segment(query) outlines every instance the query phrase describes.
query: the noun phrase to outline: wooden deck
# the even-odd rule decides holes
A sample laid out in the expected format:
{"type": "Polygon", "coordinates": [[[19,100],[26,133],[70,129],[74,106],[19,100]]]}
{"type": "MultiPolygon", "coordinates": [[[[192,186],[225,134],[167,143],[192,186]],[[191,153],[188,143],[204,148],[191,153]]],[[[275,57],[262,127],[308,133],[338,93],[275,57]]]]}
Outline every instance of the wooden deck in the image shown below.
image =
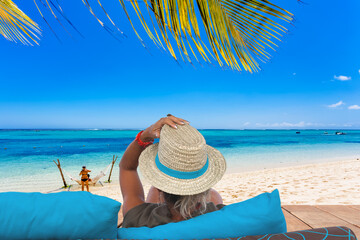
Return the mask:
{"type": "Polygon", "coordinates": [[[348,227],[354,231],[356,237],[360,239],[360,205],[283,205],[282,207],[285,217],[287,223],[288,231],[294,231],[308,229],[313,228],[317,228],[335,226],[344,226],[348,227]]]}

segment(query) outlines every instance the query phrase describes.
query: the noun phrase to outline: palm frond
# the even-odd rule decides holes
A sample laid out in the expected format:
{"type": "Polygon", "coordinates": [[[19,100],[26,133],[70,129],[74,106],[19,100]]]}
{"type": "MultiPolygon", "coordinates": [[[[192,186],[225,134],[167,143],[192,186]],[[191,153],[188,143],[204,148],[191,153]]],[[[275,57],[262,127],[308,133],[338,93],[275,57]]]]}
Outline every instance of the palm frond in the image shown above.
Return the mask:
{"type": "MultiPolygon", "coordinates": [[[[210,61],[209,55],[217,60],[220,66],[226,65],[237,70],[256,71],[260,68],[257,60],[264,61],[268,60],[270,56],[268,49],[275,50],[276,45],[273,40],[279,41],[281,36],[288,31],[277,21],[288,22],[292,21],[292,14],[266,0],[144,0],[145,5],[155,18],[160,35],[158,35],[155,26],[153,29],[154,35],[148,26],[136,0],[129,0],[145,30],[151,39],[158,45],[162,45],[162,40],[172,56],[176,59],[179,59],[171,42],[171,37],[175,40],[180,57],[184,60],[191,62],[192,56],[197,60],[197,52],[206,61],[210,61]],[[211,52],[204,43],[205,39],[200,36],[200,27],[195,8],[194,2],[196,2],[197,9],[200,14],[202,23],[207,36],[207,41],[210,47],[211,52]]],[[[119,1],[124,5],[124,0],[119,1]]]]}
{"type": "MultiPolygon", "coordinates": [[[[191,63],[194,59],[200,63],[200,57],[207,62],[211,62],[213,58],[221,66],[228,66],[233,69],[252,72],[260,69],[258,61],[266,62],[270,57],[269,50],[274,50],[277,46],[276,41],[281,41],[282,35],[288,31],[282,24],[292,21],[292,14],[267,0],[141,0],[118,0],[138,38],[144,47],[146,46],[134,22],[133,15],[129,13],[129,5],[133,10],[149,38],[160,48],[166,49],[176,60],[180,59],[191,63]],[[147,18],[143,12],[148,12],[147,18]]],[[[31,44],[27,38],[28,37],[37,43],[35,39],[40,32],[37,25],[29,18],[10,0],[0,0],[0,33],[10,40],[14,41],[19,40],[25,44],[31,44]]],[[[113,31],[95,13],[89,0],[81,0],[91,13],[106,31],[115,36],[113,31]]],[[[123,33],[118,27],[105,9],[100,0],[96,0],[105,15],[117,32],[123,33]]],[[[47,6],[55,18],[59,21],[50,4],[63,15],[61,7],[56,5],[50,0],[45,0],[47,6]]],[[[43,16],[38,7],[39,13],[43,16]]]]}
{"type": "Polygon", "coordinates": [[[25,45],[33,45],[33,43],[38,44],[39,36],[41,34],[39,26],[25,14],[10,0],[0,0],[0,34],[4,36],[8,40],[15,42],[20,42],[25,45]]]}

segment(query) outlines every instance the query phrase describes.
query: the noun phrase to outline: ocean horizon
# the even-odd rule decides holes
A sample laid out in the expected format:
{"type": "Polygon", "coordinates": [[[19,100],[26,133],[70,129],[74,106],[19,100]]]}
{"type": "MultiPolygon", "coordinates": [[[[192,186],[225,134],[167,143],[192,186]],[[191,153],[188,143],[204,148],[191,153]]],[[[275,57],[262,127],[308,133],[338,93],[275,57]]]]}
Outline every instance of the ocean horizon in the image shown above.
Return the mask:
{"type": "MultiPolygon", "coordinates": [[[[262,131],[266,130],[273,131],[295,131],[308,130],[331,131],[360,131],[360,128],[197,128],[199,131],[204,130],[223,131],[221,130],[240,131],[262,131]]],[[[71,130],[78,131],[140,131],[146,129],[144,128],[0,128],[0,131],[38,131],[36,130],[43,131],[73,131],[71,130]]]]}
{"type": "MultiPolygon", "coordinates": [[[[68,176],[77,177],[84,164],[92,171],[92,176],[96,175],[111,163],[113,155],[118,155],[118,160],[112,174],[112,180],[118,181],[118,164],[127,146],[135,137],[139,130],[93,129],[27,129],[7,130],[1,129],[0,134],[0,191],[49,191],[62,187],[62,181],[58,169],[53,161],[59,159],[63,168],[67,182],[73,184],[68,176]]],[[[227,161],[227,173],[232,173],[314,163],[360,158],[360,130],[332,129],[325,129],[317,130],[311,129],[261,130],[257,129],[245,130],[213,129],[200,129],[208,144],[218,149],[225,157],[227,161]],[[345,132],[345,135],[337,135],[336,132],[345,132]]]]}

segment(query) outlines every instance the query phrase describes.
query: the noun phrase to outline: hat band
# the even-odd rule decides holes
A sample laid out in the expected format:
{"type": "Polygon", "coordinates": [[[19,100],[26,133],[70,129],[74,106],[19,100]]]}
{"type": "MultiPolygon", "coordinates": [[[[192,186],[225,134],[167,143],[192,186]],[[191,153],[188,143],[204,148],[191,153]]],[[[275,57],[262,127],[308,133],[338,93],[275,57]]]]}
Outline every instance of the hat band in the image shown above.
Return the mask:
{"type": "Polygon", "coordinates": [[[155,159],[155,162],[158,169],[165,174],[175,178],[182,179],[194,179],[201,176],[207,171],[209,165],[209,161],[208,158],[204,166],[200,169],[196,171],[187,172],[181,171],[176,170],[169,168],[161,163],[159,160],[158,155],[157,155],[155,159]]]}

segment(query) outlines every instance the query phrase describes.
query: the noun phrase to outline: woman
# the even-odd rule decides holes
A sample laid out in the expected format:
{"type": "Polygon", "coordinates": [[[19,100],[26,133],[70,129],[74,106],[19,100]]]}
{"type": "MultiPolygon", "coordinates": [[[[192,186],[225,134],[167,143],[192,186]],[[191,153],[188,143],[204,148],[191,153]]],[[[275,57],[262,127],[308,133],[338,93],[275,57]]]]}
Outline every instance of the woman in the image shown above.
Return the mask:
{"type": "Polygon", "coordinates": [[[81,172],[78,174],[81,175],[81,179],[82,191],[84,191],[84,185],[86,185],[87,190],[89,193],[89,179],[90,181],[89,177],[89,175],[90,177],[89,172],[91,172],[91,170],[86,169],[86,166],[83,166],[81,172]]]}
{"type": "Polygon", "coordinates": [[[120,163],[120,185],[123,197],[123,227],[139,227],[144,226],[153,227],[171,222],[177,222],[220,209],[223,205],[221,197],[215,190],[211,189],[222,177],[226,169],[225,159],[219,151],[207,145],[203,136],[185,120],[168,115],[137,135],[136,139],[130,144],[124,154],[120,163]],[[145,202],[144,191],[137,170],[138,164],[144,177],[152,186],[145,202]],[[153,144],[155,138],[160,138],[159,143],[153,144]]]}

